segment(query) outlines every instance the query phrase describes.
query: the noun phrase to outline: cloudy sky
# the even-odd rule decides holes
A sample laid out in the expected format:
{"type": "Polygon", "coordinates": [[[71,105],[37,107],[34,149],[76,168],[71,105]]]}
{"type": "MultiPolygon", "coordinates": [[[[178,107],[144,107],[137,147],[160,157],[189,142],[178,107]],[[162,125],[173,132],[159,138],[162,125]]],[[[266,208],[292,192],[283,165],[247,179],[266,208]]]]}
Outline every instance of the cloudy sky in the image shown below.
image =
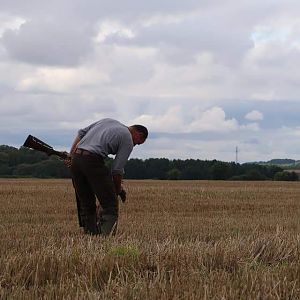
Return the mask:
{"type": "Polygon", "coordinates": [[[27,0],[0,0],[0,144],[20,147],[28,134],[32,134],[61,150],[69,149],[78,129],[104,117],[115,118],[128,125],[139,123],[146,125],[151,133],[146,145],[135,147],[131,157],[147,158],[151,157],[215,159],[234,162],[236,146],[239,150],[239,162],[266,160],[274,158],[289,158],[300,159],[300,2],[295,0],[222,0],[154,0],[150,1],[130,0],[115,1],[93,0],[55,0],[49,1],[27,0]]]}

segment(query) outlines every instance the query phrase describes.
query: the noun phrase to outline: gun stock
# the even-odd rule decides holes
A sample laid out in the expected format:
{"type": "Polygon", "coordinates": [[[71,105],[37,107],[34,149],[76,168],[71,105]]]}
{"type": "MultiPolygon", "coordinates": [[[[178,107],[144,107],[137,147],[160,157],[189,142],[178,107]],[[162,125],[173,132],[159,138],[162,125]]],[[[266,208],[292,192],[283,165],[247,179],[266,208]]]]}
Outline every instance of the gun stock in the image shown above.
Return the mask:
{"type": "Polygon", "coordinates": [[[43,152],[50,156],[51,155],[56,155],[62,158],[62,159],[66,159],[68,156],[69,155],[65,152],[57,151],[55,150],[49,145],[35,137],[31,135],[29,135],[23,145],[25,147],[36,150],[42,152],[43,152]]]}

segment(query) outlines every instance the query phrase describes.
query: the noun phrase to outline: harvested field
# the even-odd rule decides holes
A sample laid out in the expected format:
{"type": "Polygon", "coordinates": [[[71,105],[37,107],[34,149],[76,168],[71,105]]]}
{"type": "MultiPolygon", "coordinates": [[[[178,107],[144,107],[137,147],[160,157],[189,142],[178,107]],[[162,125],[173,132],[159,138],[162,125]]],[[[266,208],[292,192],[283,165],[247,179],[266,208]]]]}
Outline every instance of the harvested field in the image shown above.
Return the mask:
{"type": "Polygon", "coordinates": [[[0,179],[0,299],[300,299],[300,182],[233,182],[211,181],[127,181],[128,200],[126,204],[120,203],[120,218],[117,236],[106,238],[85,236],[78,227],[73,188],[70,180],[0,179]]]}

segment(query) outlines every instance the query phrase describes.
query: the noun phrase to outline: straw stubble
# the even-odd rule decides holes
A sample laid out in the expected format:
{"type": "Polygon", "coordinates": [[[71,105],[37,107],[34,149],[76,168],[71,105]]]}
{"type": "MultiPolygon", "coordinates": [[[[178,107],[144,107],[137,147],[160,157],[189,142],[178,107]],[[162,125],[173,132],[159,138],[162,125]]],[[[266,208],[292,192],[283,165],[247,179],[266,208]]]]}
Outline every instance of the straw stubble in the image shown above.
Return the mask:
{"type": "Polygon", "coordinates": [[[0,297],[4,299],[148,299],[300,299],[299,221],[300,211],[300,183],[274,182],[173,181],[127,181],[128,199],[125,205],[120,202],[120,216],[117,236],[107,238],[85,236],[78,227],[74,195],[71,182],[67,180],[3,179],[0,183],[0,236],[1,240],[0,255],[0,297]]]}

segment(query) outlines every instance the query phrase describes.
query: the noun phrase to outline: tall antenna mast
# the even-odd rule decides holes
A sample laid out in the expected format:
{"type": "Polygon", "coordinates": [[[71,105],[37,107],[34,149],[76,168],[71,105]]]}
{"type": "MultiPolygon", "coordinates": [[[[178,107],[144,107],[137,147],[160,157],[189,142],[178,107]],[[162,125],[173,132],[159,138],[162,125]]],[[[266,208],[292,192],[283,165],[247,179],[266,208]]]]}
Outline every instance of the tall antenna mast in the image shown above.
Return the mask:
{"type": "Polygon", "coordinates": [[[235,150],[236,154],[236,158],[235,163],[238,164],[238,146],[236,146],[236,152],[235,150]]]}

